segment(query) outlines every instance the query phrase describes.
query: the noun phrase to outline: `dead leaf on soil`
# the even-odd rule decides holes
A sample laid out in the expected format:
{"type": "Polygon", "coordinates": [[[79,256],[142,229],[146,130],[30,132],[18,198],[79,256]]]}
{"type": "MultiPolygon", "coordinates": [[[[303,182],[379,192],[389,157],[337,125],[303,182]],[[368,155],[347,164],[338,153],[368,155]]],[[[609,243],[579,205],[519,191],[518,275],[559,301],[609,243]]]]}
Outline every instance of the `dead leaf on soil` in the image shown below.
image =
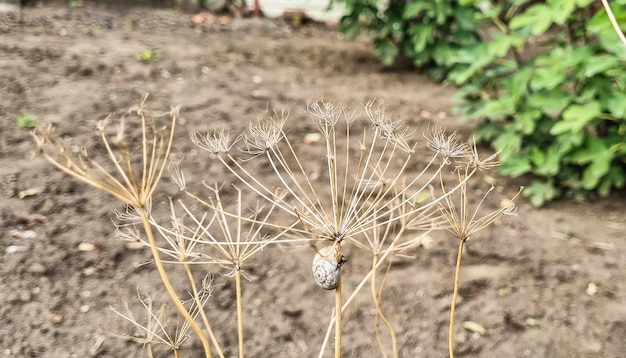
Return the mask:
{"type": "Polygon", "coordinates": [[[12,237],[13,237],[26,240],[35,238],[37,235],[36,231],[30,230],[21,230],[13,229],[8,232],[8,234],[12,237]]]}
{"type": "Polygon", "coordinates": [[[40,187],[34,187],[36,188],[32,188],[21,191],[18,193],[18,197],[21,199],[23,199],[27,197],[35,196],[43,192],[44,188],[40,187]]]}
{"type": "Polygon", "coordinates": [[[537,326],[539,325],[539,321],[536,318],[532,317],[527,317],[525,320],[525,324],[528,326],[537,326]]]}
{"type": "Polygon", "coordinates": [[[86,252],[90,251],[94,251],[96,250],[100,251],[104,249],[105,248],[101,245],[96,244],[87,242],[83,242],[78,245],[78,251],[86,252]]]}
{"type": "Polygon", "coordinates": [[[485,328],[480,324],[476,322],[472,321],[464,321],[462,325],[463,328],[473,333],[476,333],[482,336],[484,336],[487,332],[485,328]]]}
{"type": "Polygon", "coordinates": [[[306,144],[310,144],[317,143],[320,141],[321,141],[322,137],[321,133],[313,132],[311,133],[307,133],[304,137],[304,141],[306,144]]]}
{"type": "Polygon", "coordinates": [[[587,295],[592,296],[596,294],[598,290],[598,289],[597,285],[593,282],[590,282],[587,287],[585,292],[586,292],[587,295]]]}

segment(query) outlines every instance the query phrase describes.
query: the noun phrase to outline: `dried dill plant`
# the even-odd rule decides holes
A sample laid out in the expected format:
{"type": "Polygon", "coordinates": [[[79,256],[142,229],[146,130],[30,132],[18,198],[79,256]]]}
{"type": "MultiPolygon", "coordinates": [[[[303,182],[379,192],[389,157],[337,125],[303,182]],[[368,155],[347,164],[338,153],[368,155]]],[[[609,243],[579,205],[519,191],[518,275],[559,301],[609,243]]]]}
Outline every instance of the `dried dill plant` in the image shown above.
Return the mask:
{"type": "MultiPolygon", "coordinates": [[[[241,136],[231,136],[227,130],[210,130],[193,132],[190,137],[196,145],[213,154],[239,181],[299,223],[288,230],[292,235],[308,238],[311,242],[328,245],[319,250],[316,260],[325,264],[330,278],[316,276],[321,287],[334,290],[335,304],[325,341],[320,350],[321,357],[334,324],[336,358],[341,356],[341,313],[367,281],[375,277],[374,273],[389,257],[416,245],[417,241],[408,241],[402,233],[408,228],[430,228],[442,220],[441,214],[434,209],[456,190],[464,186],[474,172],[470,172],[449,191],[420,204],[416,204],[440,178],[443,170],[461,159],[469,160],[472,156],[472,148],[466,143],[460,143],[455,135],[447,137],[441,130],[429,134],[429,147],[435,151],[427,163],[418,163],[415,153],[416,145],[411,142],[412,133],[403,123],[392,118],[373,101],[364,106],[365,120],[356,112],[344,106],[319,100],[313,103],[308,111],[318,129],[324,153],[324,171],[321,175],[312,171],[309,163],[305,163],[307,150],[287,134],[287,111],[276,112],[250,124],[241,136]],[[372,269],[360,282],[350,297],[343,302],[340,268],[345,261],[342,248],[348,243],[371,253],[373,260],[372,269]],[[261,163],[272,170],[273,178],[257,175],[254,166],[261,163]],[[271,183],[280,182],[281,196],[277,195],[271,183]]],[[[378,294],[372,294],[379,313],[378,294]]],[[[394,355],[398,352],[392,342],[394,355]]]]}
{"type": "MultiPolygon", "coordinates": [[[[460,192],[462,205],[468,203],[466,184],[478,170],[494,166],[495,156],[480,160],[475,146],[461,141],[457,134],[448,135],[437,127],[425,135],[432,154],[425,162],[412,141],[413,132],[372,101],[364,106],[362,113],[334,103],[316,101],[307,110],[317,128],[324,157],[310,158],[310,149],[288,134],[288,112],[276,112],[250,124],[242,135],[232,135],[225,129],[191,132],[191,141],[214,156],[239,182],[234,205],[225,206],[218,187],[206,184],[207,197],[190,192],[183,172],[177,164],[169,164],[171,177],[192,204],[183,200],[169,201],[169,221],[158,220],[151,210],[156,186],[167,167],[178,110],[171,110],[169,128],[159,128],[148,118],[144,98],[140,106],[128,113],[139,118],[142,136],[134,153],[124,135],[125,116],[112,136],[107,134],[110,118],[97,124],[112,170],[91,159],[85,150],[76,158],[53,136],[51,128],[35,130],[34,135],[40,152],[58,168],[122,200],[128,210],[116,212],[122,238],[143,243],[148,248],[167,291],[182,319],[172,332],[163,311],[153,311],[151,303],[139,298],[148,313],[148,323],[142,324],[132,315],[116,311],[144,333],[131,338],[149,346],[166,345],[178,358],[181,343],[193,332],[201,340],[206,358],[214,353],[224,358],[224,350],[214,333],[205,305],[210,298],[210,285],[205,278],[199,288],[193,270],[201,266],[203,274],[226,269],[236,282],[238,354],[244,358],[245,348],[242,285],[247,263],[258,252],[275,244],[306,243],[316,247],[315,278],[320,286],[333,291],[335,302],[319,355],[323,356],[333,331],[335,358],[342,355],[342,314],[369,281],[377,322],[382,322],[389,335],[389,347],[385,347],[383,334],[377,327],[375,333],[383,356],[399,357],[394,328],[383,312],[382,305],[385,282],[392,259],[409,255],[409,250],[420,244],[420,235],[436,228],[460,228],[461,236],[469,237],[474,231],[490,224],[507,211],[491,214],[484,219],[466,218],[466,208],[459,217],[453,195],[460,192]],[[371,269],[361,278],[347,297],[343,297],[342,266],[346,264],[345,245],[352,245],[371,259],[371,269]],[[189,299],[182,301],[170,283],[170,267],[183,267],[189,286],[189,299]],[[242,198],[242,189],[261,197],[262,204],[249,211],[242,198]],[[443,180],[448,172],[457,173],[456,180],[451,186],[443,180]],[[258,166],[269,168],[273,176],[259,175],[258,166]],[[324,168],[320,173],[312,169],[311,159],[324,168]]],[[[458,290],[459,258],[455,294],[458,290]]]]}
{"type": "MultiPolygon", "coordinates": [[[[84,147],[76,157],[68,150],[65,143],[54,136],[52,127],[38,128],[32,133],[37,145],[38,152],[56,167],[81,181],[110,194],[124,203],[136,216],[162,282],[172,302],[188,326],[200,338],[206,356],[211,357],[211,348],[206,335],[194,319],[192,313],[183,303],[171,282],[170,276],[161,257],[162,253],[151,220],[152,215],[151,210],[152,197],[167,166],[179,112],[177,106],[166,113],[149,112],[145,107],[147,96],[144,96],[139,106],[133,108],[124,115],[110,134],[113,118],[110,116],[96,124],[97,130],[105,147],[108,164],[101,164],[90,156],[84,147]],[[134,143],[132,138],[127,138],[125,132],[127,121],[132,119],[139,123],[142,135],[138,143],[134,143]],[[169,128],[158,126],[155,120],[148,117],[151,113],[153,117],[160,116],[169,117],[169,128]]],[[[202,300],[193,280],[193,294],[198,308],[202,300]]]]}
{"type": "MultiPolygon", "coordinates": [[[[108,308],[132,324],[138,331],[137,333],[124,335],[112,333],[115,337],[131,340],[142,344],[147,350],[150,358],[154,357],[153,348],[160,345],[167,347],[173,352],[175,358],[179,358],[181,346],[189,337],[190,323],[179,315],[175,325],[170,325],[167,308],[167,304],[162,304],[157,311],[154,310],[152,298],[148,296],[143,296],[137,290],[137,298],[143,307],[146,313],[145,324],[135,317],[127,303],[125,305],[125,313],[119,311],[111,306],[108,308]]],[[[189,311],[192,317],[196,318],[212,294],[212,280],[207,275],[202,283],[202,288],[199,293],[200,298],[199,303],[193,298],[183,303],[190,305],[189,311]]]]}
{"type": "Polygon", "coordinates": [[[473,176],[477,171],[490,169],[498,166],[497,153],[485,158],[480,158],[474,141],[471,145],[461,143],[457,145],[441,144],[446,142],[446,137],[452,142],[457,142],[456,133],[448,136],[440,129],[436,129],[428,139],[428,147],[434,151],[446,153],[465,151],[467,155],[460,156],[468,160],[454,162],[455,168],[453,173],[457,183],[460,183],[460,187],[449,188],[444,177],[440,174],[439,183],[440,194],[454,193],[446,196],[443,201],[438,202],[439,209],[445,220],[440,225],[459,240],[455,270],[454,286],[450,313],[448,342],[450,358],[454,357],[454,322],[456,307],[456,302],[458,297],[462,254],[465,245],[472,235],[492,224],[504,215],[516,215],[516,209],[514,202],[523,189],[523,187],[509,200],[500,208],[483,213],[482,206],[489,194],[494,190],[493,186],[474,204],[468,193],[467,178],[473,176]]]}
{"type": "MultiPolygon", "coordinates": [[[[211,195],[205,200],[188,191],[183,172],[176,164],[171,169],[173,179],[179,187],[192,201],[191,205],[182,200],[170,201],[170,221],[165,223],[150,216],[149,223],[163,240],[163,244],[157,248],[163,255],[162,261],[167,264],[183,266],[192,287],[191,297],[188,301],[194,309],[190,310],[194,319],[201,318],[218,356],[224,357],[224,347],[218,341],[213,331],[208,315],[204,310],[211,288],[204,279],[202,288],[197,290],[192,268],[200,267],[205,271],[216,273],[222,270],[226,270],[225,276],[233,278],[235,286],[238,350],[239,357],[245,357],[245,347],[242,287],[242,278],[246,278],[245,269],[250,259],[269,245],[279,242],[290,228],[286,227],[279,230],[268,230],[276,225],[268,222],[274,210],[273,205],[258,205],[247,211],[240,189],[234,187],[236,197],[233,210],[226,209],[218,187],[205,185],[211,195]],[[197,213],[191,206],[197,204],[207,210],[197,213]]],[[[124,239],[150,246],[150,242],[143,237],[137,228],[140,218],[136,210],[128,210],[124,212],[117,212],[119,236],[124,239]]]]}

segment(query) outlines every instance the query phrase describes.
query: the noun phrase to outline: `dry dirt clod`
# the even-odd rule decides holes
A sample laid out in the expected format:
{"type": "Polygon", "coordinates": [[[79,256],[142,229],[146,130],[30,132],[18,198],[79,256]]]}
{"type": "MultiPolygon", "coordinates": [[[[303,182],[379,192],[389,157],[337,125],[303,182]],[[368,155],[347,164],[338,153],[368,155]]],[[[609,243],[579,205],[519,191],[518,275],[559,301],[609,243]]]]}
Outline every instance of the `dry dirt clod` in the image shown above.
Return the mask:
{"type": "Polygon", "coordinates": [[[21,230],[13,229],[8,232],[9,236],[25,240],[36,238],[37,234],[35,231],[31,230],[21,230]]]}
{"type": "Polygon", "coordinates": [[[33,263],[27,270],[28,272],[34,274],[43,274],[45,273],[47,269],[46,268],[43,264],[39,263],[33,263]]]}
{"type": "Polygon", "coordinates": [[[282,314],[287,317],[294,318],[300,317],[302,315],[303,311],[301,308],[295,307],[288,307],[282,310],[282,314]]]}
{"type": "Polygon", "coordinates": [[[45,215],[39,214],[34,213],[34,214],[23,215],[19,217],[18,218],[18,222],[26,226],[32,225],[34,223],[40,223],[44,222],[48,219],[45,215]]]}
{"type": "Polygon", "coordinates": [[[28,247],[27,246],[19,245],[11,245],[7,247],[5,251],[7,254],[11,254],[28,251],[28,247]]]}
{"type": "Polygon", "coordinates": [[[54,313],[56,314],[52,314],[51,319],[51,323],[55,324],[59,324],[63,322],[63,318],[64,318],[62,314],[58,314],[54,313]]]}

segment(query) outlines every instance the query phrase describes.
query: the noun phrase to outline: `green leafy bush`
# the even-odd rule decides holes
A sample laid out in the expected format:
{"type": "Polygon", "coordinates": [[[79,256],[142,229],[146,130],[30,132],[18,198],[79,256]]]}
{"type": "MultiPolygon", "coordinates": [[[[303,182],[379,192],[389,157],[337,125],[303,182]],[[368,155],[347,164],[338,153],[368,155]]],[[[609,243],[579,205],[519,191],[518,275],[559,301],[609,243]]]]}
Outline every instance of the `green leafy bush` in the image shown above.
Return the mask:
{"type": "Polygon", "coordinates": [[[334,2],[344,4],[347,15],[341,19],[341,30],[344,35],[352,36],[365,31],[372,39],[375,51],[384,64],[390,65],[400,56],[406,57],[415,65],[422,68],[434,77],[443,78],[449,69],[449,63],[456,50],[479,41],[478,29],[484,17],[474,1],[427,0],[419,1],[391,0],[384,1],[368,0],[334,0],[334,2]]]}
{"type": "MultiPolygon", "coordinates": [[[[490,141],[501,156],[500,172],[513,177],[531,173],[536,177],[525,190],[532,203],[538,206],[561,195],[586,196],[591,190],[607,196],[613,188],[622,187],[626,181],[626,73],[625,69],[626,51],[613,30],[604,9],[588,0],[550,0],[532,4],[520,12],[519,2],[514,2],[506,14],[491,18],[501,30],[492,34],[490,41],[466,47],[459,51],[454,61],[456,65],[447,79],[462,86],[458,95],[463,101],[459,111],[469,118],[484,119],[476,133],[479,139],[490,141]]],[[[625,1],[621,0],[612,8],[618,19],[626,20],[625,1]]]]}
{"type": "MultiPolygon", "coordinates": [[[[432,0],[418,1],[334,0],[345,5],[348,14],[341,20],[342,32],[350,36],[365,31],[372,38],[375,50],[383,63],[390,64],[399,56],[405,56],[428,74],[461,86],[457,97],[461,103],[457,108],[463,117],[482,121],[476,132],[477,139],[490,142],[500,153],[501,173],[513,177],[530,174],[535,178],[524,191],[534,205],[540,206],[553,199],[566,195],[583,198],[592,191],[606,196],[615,188],[623,187],[626,181],[626,48],[620,43],[601,4],[590,0],[512,0],[499,2],[486,0],[432,0]]],[[[612,1],[613,11],[620,22],[626,24],[626,0],[612,1]]]]}

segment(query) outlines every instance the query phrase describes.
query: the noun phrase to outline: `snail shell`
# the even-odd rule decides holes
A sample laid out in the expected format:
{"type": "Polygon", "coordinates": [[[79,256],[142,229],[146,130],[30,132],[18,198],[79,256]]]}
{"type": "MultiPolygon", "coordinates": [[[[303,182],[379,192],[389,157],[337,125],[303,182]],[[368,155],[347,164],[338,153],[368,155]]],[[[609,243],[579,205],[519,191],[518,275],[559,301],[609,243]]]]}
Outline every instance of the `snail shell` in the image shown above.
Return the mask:
{"type": "Polygon", "coordinates": [[[339,263],[336,256],[336,249],[334,245],[324,247],[318,251],[313,260],[312,267],[313,275],[316,282],[321,288],[328,290],[333,290],[339,285],[340,276],[339,263]]]}

